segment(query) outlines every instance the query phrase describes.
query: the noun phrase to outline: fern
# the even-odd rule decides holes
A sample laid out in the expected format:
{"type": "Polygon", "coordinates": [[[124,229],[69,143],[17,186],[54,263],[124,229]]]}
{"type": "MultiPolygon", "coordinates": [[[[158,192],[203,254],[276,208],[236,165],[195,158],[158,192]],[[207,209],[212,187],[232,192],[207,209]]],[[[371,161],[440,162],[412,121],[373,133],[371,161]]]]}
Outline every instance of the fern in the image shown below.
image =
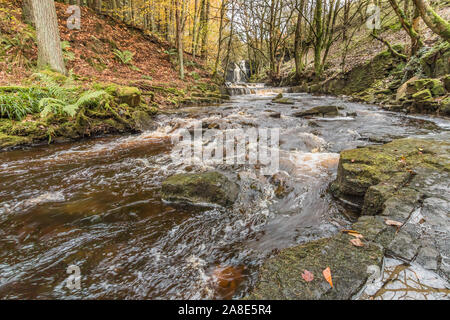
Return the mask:
{"type": "Polygon", "coordinates": [[[71,104],[67,103],[63,100],[51,98],[45,98],[40,101],[39,105],[41,112],[41,117],[45,117],[50,113],[62,115],[75,116],[79,109],[83,107],[94,106],[98,105],[101,99],[109,95],[105,91],[101,90],[99,91],[92,91],[84,93],[76,102],[71,104]]]}
{"type": "Polygon", "coordinates": [[[114,48],[113,53],[115,56],[122,64],[126,65],[130,65],[135,54],[127,50],[123,51],[117,50],[119,49],[115,49],[114,48]]]}
{"type": "Polygon", "coordinates": [[[71,47],[69,42],[67,41],[62,41],[61,43],[61,47],[63,52],[64,60],[67,61],[71,61],[75,59],[75,55],[74,52],[70,51],[70,49],[71,47]]]}
{"type": "Polygon", "coordinates": [[[65,106],[65,102],[61,100],[53,98],[43,98],[39,103],[39,109],[42,110],[41,113],[41,117],[45,117],[49,114],[52,113],[57,114],[61,114],[64,106],[65,106]]]}

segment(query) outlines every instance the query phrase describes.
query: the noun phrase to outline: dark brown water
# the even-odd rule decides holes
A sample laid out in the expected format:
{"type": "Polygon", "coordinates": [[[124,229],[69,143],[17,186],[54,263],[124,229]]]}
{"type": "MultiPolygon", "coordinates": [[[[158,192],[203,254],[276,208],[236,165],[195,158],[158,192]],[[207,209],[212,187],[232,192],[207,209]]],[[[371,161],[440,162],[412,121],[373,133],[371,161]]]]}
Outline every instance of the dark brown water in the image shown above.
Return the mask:
{"type": "Polygon", "coordinates": [[[295,106],[270,105],[275,93],[268,91],[256,95],[236,96],[231,102],[221,106],[185,109],[178,114],[159,116],[160,129],[134,136],[101,138],[82,142],[38,147],[32,149],[0,153],[0,298],[142,299],[194,299],[239,298],[245,296],[257,276],[257,267],[272,253],[279,249],[330,235],[349,224],[341,207],[328,195],[326,189],[335,176],[340,151],[394,138],[420,135],[424,137],[439,136],[448,137],[450,122],[442,119],[415,118],[383,112],[375,107],[348,102],[335,98],[297,94],[287,95],[296,100],[295,106]],[[222,128],[280,128],[280,173],[275,177],[262,177],[254,167],[221,165],[212,169],[200,164],[192,166],[173,162],[170,156],[171,146],[169,135],[178,128],[188,128],[196,119],[222,128]],[[217,169],[241,185],[241,193],[235,205],[228,209],[173,205],[162,201],[159,194],[161,182],[174,173],[217,169]],[[294,112],[318,105],[341,105],[343,116],[329,119],[300,119],[289,116],[294,112]],[[66,287],[67,267],[75,264],[81,268],[81,289],[70,290],[66,287]],[[281,180],[285,190],[281,196],[275,196],[281,180]],[[269,117],[274,111],[281,112],[281,119],[269,117]],[[344,116],[355,112],[358,116],[344,116]]]}

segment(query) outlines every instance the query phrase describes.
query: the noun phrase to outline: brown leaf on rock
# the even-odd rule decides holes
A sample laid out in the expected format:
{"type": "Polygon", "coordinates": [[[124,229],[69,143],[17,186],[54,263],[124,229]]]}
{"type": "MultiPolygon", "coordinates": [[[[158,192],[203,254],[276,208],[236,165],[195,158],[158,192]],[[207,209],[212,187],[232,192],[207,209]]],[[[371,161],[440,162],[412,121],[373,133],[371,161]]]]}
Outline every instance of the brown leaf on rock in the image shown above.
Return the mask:
{"type": "Polygon", "coordinates": [[[363,239],[365,237],[362,234],[357,231],[351,230],[342,230],[341,232],[345,233],[349,235],[359,239],[363,239]]]}
{"type": "Polygon", "coordinates": [[[389,219],[385,221],[386,224],[390,226],[402,227],[403,225],[403,223],[397,221],[391,220],[390,221],[389,219]]]}
{"type": "Polygon", "coordinates": [[[358,238],[356,238],[349,241],[355,246],[359,247],[363,247],[364,245],[360,239],[358,238]]]}

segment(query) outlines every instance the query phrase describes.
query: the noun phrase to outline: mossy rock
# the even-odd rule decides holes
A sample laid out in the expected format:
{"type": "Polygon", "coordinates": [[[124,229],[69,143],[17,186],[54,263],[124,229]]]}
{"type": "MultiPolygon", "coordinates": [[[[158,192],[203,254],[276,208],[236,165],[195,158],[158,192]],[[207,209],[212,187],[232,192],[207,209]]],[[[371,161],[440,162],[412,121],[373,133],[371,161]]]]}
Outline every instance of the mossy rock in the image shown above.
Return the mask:
{"type": "Polygon", "coordinates": [[[283,104],[289,105],[293,105],[294,103],[295,102],[291,99],[284,97],[282,93],[279,93],[273,100],[272,98],[272,103],[283,104]]]}
{"type": "Polygon", "coordinates": [[[432,95],[429,89],[424,89],[412,95],[412,98],[416,101],[424,101],[428,100],[432,98],[432,95]]]}
{"type": "Polygon", "coordinates": [[[379,213],[384,201],[405,185],[408,180],[414,175],[414,170],[422,167],[440,171],[450,171],[450,162],[448,154],[450,143],[418,139],[400,139],[384,145],[343,151],[339,162],[337,178],[332,189],[333,193],[338,197],[354,197],[364,199],[363,204],[364,209],[362,213],[371,215],[379,213]]]}
{"type": "Polygon", "coordinates": [[[113,96],[117,99],[117,104],[126,104],[132,108],[140,106],[141,101],[141,97],[142,93],[140,89],[136,87],[122,86],[114,84],[97,83],[93,85],[94,88],[100,90],[105,90],[109,94],[113,96]]]}
{"type": "Polygon", "coordinates": [[[444,84],[445,90],[448,92],[450,92],[450,74],[448,74],[442,78],[442,80],[444,84]]]}
{"type": "Polygon", "coordinates": [[[151,130],[155,130],[157,128],[157,124],[147,112],[143,111],[136,111],[132,114],[132,118],[133,120],[135,125],[135,129],[141,131],[151,130]]]}
{"type": "Polygon", "coordinates": [[[439,77],[450,73],[450,45],[447,41],[443,41],[432,48],[425,53],[420,59],[420,65],[425,75],[429,77],[439,77]]]}
{"type": "Polygon", "coordinates": [[[0,150],[3,149],[12,148],[17,146],[30,144],[33,140],[29,137],[18,136],[8,135],[0,132],[0,150]]]}
{"type": "Polygon", "coordinates": [[[354,68],[345,75],[345,86],[343,86],[341,82],[340,87],[344,88],[335,94],[345,94],[349,95],[366,90],[367,88],[371,88],[376,81],[386,78],[399,62],[398,58],[394,57],[387,51],[385,51],[377,55],[370,61],[363,65],[358,66],[354,68]]]}
{"type": "Polygon", "coordinates": [[[44,69],[46,70],[42,70],[37,74],[35,75],[39,76],[39,73],[48,77],[53,81],[59,84],[63,84],[69,79],[65,75],[55,71],[48,69],[44,69]]]}
{"type": "Polygon", "coordinates": [[[164,200],[178,202],[184,202],[194,204],[202,204],[206,203],[211,204],[215,204],[223,206],[229,206],[233,204],[238,197],[239,187],[223,175],[217,172],[211,171],[213,172],[180,174],[172,176],[165,180],[162,185],[162,197],[164,200]]]}
{"type": "Polygon", "coordinates": [[[293,114],[293,116],[297,117],[316,116],[337,116],[339,113],[338,107],[334,106],[318,106],[312,108],[305,111],[298,112],[293,114]]]}
{"type": "Polygon", "coordinates": [[[420,79],[413,82],[413,84],[417,92],[421,91],[425,89],[429,89],[433,96],[441,96],[445,94],[445,89],[443,84],[441,80],[428,78],[429,79],[420,79]]]}
{"type": "Polygon", "coordinates": [[[368,266],[382,266],[383,250],[377,244],[367,243],[362,247],[357,247],[351,244],[351,236],[344,234],[339,234],[331,238],[313,241],[303,245],[282,250],[279,254],[265,262],[259,271],[259,278],[253,291],[246,299],[253,300],[348,300],[358,293],[369,277],[368,266]],[[321,272],[328,267],[331,271],[333,288],[324,278],[321,272]],[[301,276],[306,269],[314,274],[314,280],[307,282],[301,276]]]}
{"type": "Polygon", "coordinates": [[[440,102],[440,107],[439,112],[441,115],[450,116],[450,97],[447,97],[440,102]]]}

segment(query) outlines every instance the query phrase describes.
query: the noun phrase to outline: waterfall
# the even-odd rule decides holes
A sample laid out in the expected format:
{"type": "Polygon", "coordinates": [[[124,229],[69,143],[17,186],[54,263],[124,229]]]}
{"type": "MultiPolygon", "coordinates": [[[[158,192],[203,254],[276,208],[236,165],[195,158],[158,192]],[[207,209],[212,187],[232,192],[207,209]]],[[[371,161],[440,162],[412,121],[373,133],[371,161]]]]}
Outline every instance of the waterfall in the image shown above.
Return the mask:
{"type": "Polygon", "coordinates": [[[243,60],[240,63],[240,67],[241,71],[244,75],[244,80],[247,81],[248,79],[247,80],[248,71],[246,66],[246,62],[247,61],[243,60]]]}
{"type": "Polygon", "coordinates": [[[233,81],[234,83],[238,83],[241,82],[241,70],[239,66],[235,62],[235,67],[233,77],[233,81]]]}

